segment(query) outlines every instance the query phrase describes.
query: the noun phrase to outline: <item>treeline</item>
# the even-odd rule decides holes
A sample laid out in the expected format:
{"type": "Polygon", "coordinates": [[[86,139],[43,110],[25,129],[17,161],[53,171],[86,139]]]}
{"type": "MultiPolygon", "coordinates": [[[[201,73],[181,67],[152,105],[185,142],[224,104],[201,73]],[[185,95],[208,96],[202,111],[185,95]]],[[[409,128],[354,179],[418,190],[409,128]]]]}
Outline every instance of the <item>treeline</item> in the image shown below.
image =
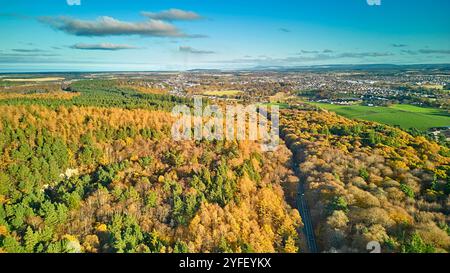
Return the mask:
{"type": "Polygon", "coordinates": [[[449,149],[419,136],[414,137],[396,128],[367,122],[349,120],[326,111],[302,111],[292,110],[283,112],[281,121],[283,137],[290,148],[295,153],[296,163],[302,175],[302,180],[305,184],[306,194],[315,226],[315,233],[322,251],[366,252],[367,242],[376,241],[380,243],[384,252],[450,252],[450,232],[448,215],[450,211],[450,159],[449,149]]]}
{"type": "Polygon", "coordinates": [[[177,104],[190,104],[190,100],[186,99],[164,94],[152,94],[140,92],[130,87],[119,86],[117,81],[113,80],[81,80],[72,83],[65,91],[70,92],[80,95],[68,99],[62,100],[59,98],[55,98],[43,96],[39,97],[34,96],[30,97],[21,96],[15,97],[8,97],[4,99],[0,99],[0,105],[41,105],[54,108],[61,106],[84,106],[107,107],[113,107],[129,109],[135,109],[139,108],[153,110],[164,110],[169,111],[177,104]]]}
{"type": "Polygon", "coordinates": [[[117,81],[117,85],[122,88],[130,88],[139,92],[147,94],[167,94],[170,90],[169,86],[165,83],[158,81],[146,79],[138,79],[140,80],[132,79],[123,79],[117,81]]]}

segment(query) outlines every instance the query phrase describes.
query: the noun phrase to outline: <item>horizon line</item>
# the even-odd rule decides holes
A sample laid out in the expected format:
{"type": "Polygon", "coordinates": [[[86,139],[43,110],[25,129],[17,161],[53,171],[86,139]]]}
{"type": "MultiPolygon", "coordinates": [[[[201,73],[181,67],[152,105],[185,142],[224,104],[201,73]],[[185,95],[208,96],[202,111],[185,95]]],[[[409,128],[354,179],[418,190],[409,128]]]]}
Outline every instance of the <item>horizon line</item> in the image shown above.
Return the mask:
{"type": "Polygon", "coordinates": [[[349,67],[372,66],[386,66],[397,67],[420,66],[450,66],[450,63],[415,63],[405,64],[383,63],[366,63],[362,64],[329,64],[307,65],[282,66],[272,65],[263,65],[246,68],[201,68],[179,69],[172,69],[136,70],[103,70],[99,69],[89,70],[75,70],[53,69],[36,71],[30,70],[17,71],[9,70],[3,71],[0,67],[0,75],[7,74],[32,74],[47,73],[45,74],[54,73],[156,73],[169,72],[173,73],[178,72],[207,71],[221,71],[225,72],[242,71],[262,71],[298,69],[316,68],[349,67]]]}

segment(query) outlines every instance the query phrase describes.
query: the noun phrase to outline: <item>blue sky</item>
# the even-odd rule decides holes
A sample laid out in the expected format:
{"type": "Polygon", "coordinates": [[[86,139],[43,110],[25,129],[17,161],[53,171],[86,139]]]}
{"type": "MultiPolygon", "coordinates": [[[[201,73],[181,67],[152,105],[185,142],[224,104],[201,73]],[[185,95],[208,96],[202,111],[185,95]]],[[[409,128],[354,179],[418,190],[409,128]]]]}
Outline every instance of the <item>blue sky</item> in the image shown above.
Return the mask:
{"type": "Polygon", "coordinates": [[[101,0],[81,0],[81,5],[68,5],[67,0],[12,1],[0,0],[0,33],[2,40],[0,47],[0,71],[115,70],[178,70],[198,68],[217,68],[228,69],[261,66],[284,66],[340,64],[392,63],[397,64],[432,63],[450,63],[450,0],[382,0],[379,6],[368,5],[366,0],[257,0],[153,0],[149,1],[101,0]]]}

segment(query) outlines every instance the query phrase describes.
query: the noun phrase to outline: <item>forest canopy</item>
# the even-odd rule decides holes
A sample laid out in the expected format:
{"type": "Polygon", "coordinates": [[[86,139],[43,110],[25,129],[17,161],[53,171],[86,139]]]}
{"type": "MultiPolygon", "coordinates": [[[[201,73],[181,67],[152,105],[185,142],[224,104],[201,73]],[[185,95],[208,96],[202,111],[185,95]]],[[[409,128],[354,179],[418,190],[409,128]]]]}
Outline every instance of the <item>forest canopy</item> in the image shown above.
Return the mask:
{"type": "Polygon", "coordinates": [[[112,87],[109,81],[79,81],[69,88],[78,95],[65,99],[43,97],[23,98],[5,98],[0,101],[1,122],[0,130],[0,252],[252,252],[292,252],[305,251],[301,236],[302,223],[298,211],[285,200],[287,195],[294,195],[298,181],[290,167],[291,154],[285,146],[275,153],[263,153],[256,142],[194,141],[180,143],[171,141],[170,130],[173,118],[166,110],[173,104],[184,100],[167,95],[144,94],[132,90],[112,87]]]}

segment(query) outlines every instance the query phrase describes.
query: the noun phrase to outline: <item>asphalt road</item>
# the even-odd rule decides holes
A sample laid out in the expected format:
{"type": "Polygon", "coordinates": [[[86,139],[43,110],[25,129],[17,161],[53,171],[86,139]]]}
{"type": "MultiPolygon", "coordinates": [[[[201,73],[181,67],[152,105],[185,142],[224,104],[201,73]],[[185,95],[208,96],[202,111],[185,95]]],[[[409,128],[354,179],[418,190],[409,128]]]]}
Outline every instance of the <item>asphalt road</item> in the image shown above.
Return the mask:
{"type": "MultiPolygon", "coordinates": [[[[304,226],[303,231],[307,240],[307,245],[310,253],[317,253],[318,251],[313,226],[311,219],[310,211],[304,195],[305,191],[304,188],[304,184],[300,181],[297,199],[297,207],[302,219],[304,226]]],[[[260,113],[264,115],[270,121],[271,119],[270,114],[263,110],[265,109],[260,109],[260,113]]],[[[299,170],[295,163],[293,163],[293,167],[297,176],[301,179],[299,174],[299,170]]],[[[296,152],[291,150],[295,156],[296,152]]],[[[281,139],[283,137],[280,135],[281,139]]]]}
{"type": "MultiPolygon", "coordinates": [[[[303,182],[300,182],[299,185],[297,200],[297,208],[301,216],[304,226],[303,231],[307,240],[307,245],[310,253],[317,253],[318,251],[317,245],[316,243],[313,225],[311,219],[310,211],[304,195],[305,191],[303,182]]],[[[300,171],[294,160],[293,164],[292,166],[298,178],[301,179],[300,171]]],[[[296,152],[289,147],[288,148],[293,154],[295,159],[296,152]]],[[[270,121],[270,115],[265,111],[265,115],[270,121]]],[[[280,134],[280,137],[285,141],[283,134],[280,134]]],[[[264,111],[261,108],[260,111],[264,111]]]]}
{"type": "Polygon", "coordinates": [[[304,195],[305,192],[303,183],[300,183],[299,187],[299,191],[297,201],[297,206],[303,221],[304,226],[303,230],[306,238],[307,239],[307,243],[309,250],[310,253],[317,253],[318,251],[313,227],[310,214],[309,208],[304,195]]]}

